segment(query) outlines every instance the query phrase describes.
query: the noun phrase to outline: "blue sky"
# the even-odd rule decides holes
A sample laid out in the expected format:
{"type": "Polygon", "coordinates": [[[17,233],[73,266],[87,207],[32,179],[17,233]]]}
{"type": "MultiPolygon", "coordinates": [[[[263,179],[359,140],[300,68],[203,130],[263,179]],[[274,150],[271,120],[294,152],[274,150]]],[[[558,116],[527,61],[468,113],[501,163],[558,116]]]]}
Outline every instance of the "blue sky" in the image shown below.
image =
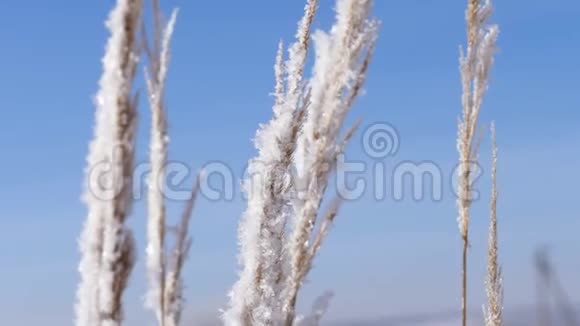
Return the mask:
{"type": "MultiPolygon", "coordinates": [[[[0,147],[4,153],[0,165],[0,258],[0,307],[2,324],[35,325],[72,325],[74,293],[78,277],[76,240],[86,211],[80,200],[85,156],[92,133],[93,113],[92,96],[96,93],[106,33],[103,22],[114,1],[88,2],[30,0],[6,3],[0,14],[2,114],[0,133],[0,147]]],[[[572,0],[498,1],[493,19],[500,27],[499,49],[482,115],[482,122],[496,121],[500,152],[499,175],[500,252],[504,271],[506,307],[534,303],[532,255],[537,245],[548,244],[561,277],[572,298],[580,301],[580,284],[575,273],[580,267],[578,191],[580,155],[576,149],[580,140],[580,35],[580,3],[572,0]]],[[[302,9],[302,1],[165,1],[166,13],[174,5],[181,9],[175,33],[167,93],[171,138],[171,158],[197,168],[212,160],[228,164],[239,178],[248,159],[255,154],[251,141],[258,124],[267,121],[271,114],[272,67],[278,39],[290,42],[302,9]]],[[[327,288],[337,292],[329,316],[335,319],[372,317],[454,309],[459,306],[460,247],[453,196],[447,187],[442,201],[376,201],[370,196],[346,204],[315,266],[300,302],[305,307],[327,288]]],[[[433,161],[448,177],[456,159],[455,145],[456,123],[460,108],[458,46],[464,42],[464,1],[377,1],[374,12],[383,24],[365,92],[349,119],[362,118],[364,127],[384,120],[397,128],[401,140],[398,154],[381,163],[391,168],[401,161],[433,161]]],[[[236,276],[236,224],[245,204],[238,195],[234,202],[200,200],[192,225],[194,243],[186,273],[189,314],[201,319],[216,314],[236,276]]],[[[478,312],[484,299],[485,245],[488,218],[487,207],[488,175],[483,175],[480,186],[484,198],[473,209],[470,261],[470,308],[478,312]]],[[[142,253],[126,298],[128,325],[143,325],[151,317],[139,307],[144,286],[142,253]]],[[[138,143],[140,161],[146,158],[148,108],[142,104],[138,143]]],[[[145,201],[138,201],[131,221],[143,249],[145,201]]],[[[332,16],[332,1],[323,0],[315,28],[329,28],[332,16]]],[[[377,164],[362,151],[359,134],[349,147],[347,158],[377,164]]],[[[482,145],[482,163],[487,166],[489,143],[482,145]]],[[[180,203],[172,203],[170,213],[178,215],[180,203]]]]}

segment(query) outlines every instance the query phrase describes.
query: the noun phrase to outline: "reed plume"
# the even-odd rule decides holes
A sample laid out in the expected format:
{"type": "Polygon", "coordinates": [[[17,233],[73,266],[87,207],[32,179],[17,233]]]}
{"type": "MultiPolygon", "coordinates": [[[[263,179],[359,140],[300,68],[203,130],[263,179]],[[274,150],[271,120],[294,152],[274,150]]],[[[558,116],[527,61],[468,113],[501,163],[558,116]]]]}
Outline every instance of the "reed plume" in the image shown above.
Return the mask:
{"type": "Polygon", "coordinates": [[[89,148],[87,164],[84,200],[88,209],[88,214],[80,240],[81,260],[79,268],[81,279],[77,294],[76,317],[76,326],[120,326],[123,319],[122,297],[135,261],[135,246],[131,231],[124,225],[132,205],[132,195],[131,191],[134,156],[134,139],[137,112],[136,101],[132,94],[132,86],[138,61],[138,55],[136,49],[136,34],[141,18],[142,4],[141,0],[118,0],[108,19],[107,24],[110,34],[103,60],[103,71],[96,100],[95,127],[94,136],[89,148]]]}
{"type": "Polygon", "coordinates": [[[148,182],[148,211],[146,261],[149,286],[146,296],[146,305],[154,311],[159,324],[165,326],[166,313],[166,306],[164,293],[166,285],[167,263],[165,255],[166,229],[166,215],[164,191],[165,172],[169,139],[166,112],[164,102],[164,94],[170,56],[170,43],[178,11],[174,11],[169,21],[165,27],[161,26],[161,14],[158,0],[153,0],[154,34],[152,47],[146,46],[146,51],[149,61],[149,71],[146,70],[146,77],[148,96],[152,119],[151,124],[149,158],[151,169],[148,182]]]}
{"type": "Polygon", "coordinates": [[[496,133],[495,126],[492,122],[491,128],[492,148],[492,157],[491,180],[492,184],[490,206],[490,222],[488,242],[488,254],[487,271],[486,290],[488,301],[487,307],[484,310],[485,320],[486,326],[499,326],[503,325],[502,315],[503,293],[501,270],[498,258],[498,242],[497,219],[497,201],[498,197],[497,184],[497,169],[498,151],[496,141],[496,133]]]}
{"type": "Polygon", "coordinates": [[[493,61],[493,54],[499,30],[496,25],[485,25],[492,11],[491,0],[468,0],[466,13],[467,29],[467,51],[460,50],[460,67],[462,86],[462,117],[458,123],[458,130],[457,147],[459,155],[458,174],[459,178],[457,203],[458,209],[458,223],[463,245],[462,266],[462,325],[465,326],[467,322],[467,253],[469,245],[469,226],[470,210],[472,199],[472,179],[477,161],[477,150],[476,139],[479,115],[484,95],[487,88],[489,74],[493,61]]]}
{"type": "Polygon", "coordinates": [[[197,178],[190,197],[186,203],[179,223],[173,229],[167,226],[164,191],[165,172],[168,156],[169,135],[168,131],[167,114],[164,101],[165,86],[170,57],[170,46],[178,11],[174,10],[167,24],[163,27],[159,0],[153,0],[153,45],[145,47],[149,60],[149,71],[146,71],[146,78],[152,115],[150,150],[151,173],[149,177],[148,198],[148,212],[147,265],[149,285],[146,300],[147,307],[153,310],[160,326],[176,326],[180,324],[184,300],[182,290],[183,285],[182,270],[191,245],[191,239],[188,232],[189,224],[199,189],[200,176],[197,178]],[[166,248],[167,236],[171,230],[176,239],[174,248],[168,253],[166,248]]]}
{"type": "Polygon", "coordinates": [[[299,24],[295,42],[289,47],[288,58],[284,64],[283,43],[279,45],[274,68],[275,78],[273,119],[258,130],[255,141],[259,156],[249,161],[249,176],[244,182],[244,188],[248,195],[248,206],[239,225],[240,263],[242,267],[239,279],[232,288],[229,307],[223,316],[226,325],[291,325],[295,320],[295,305],[298,292],[316,254],[336,215],[337,207],[319,230],[316,247],[300,245],[313,236],[314,222],[332,169],[321,173],[323,165],[335,166],[336,156],[344,149],[344,145],[354,132],[353,128],[340,140],[340,132],[345,118],[361,88],[371,56],[377,30],[377,22],[367,20],[371,4],[371,0],[338,0],[337,21],[330,34],[318,32],[316,38],[316,60],[312,79],[308,82],[303,78],[310,41],[310,28],[318,6],[318,0],[308,0],[303,17],[299,24]],[[323,188],[315,188],[315,182],[324,183],[323,188]],[[303,199],[311,195],[315,196],[313,201],[303,199]],[[303,191],[302,185],[311,186],[303,191]],[[318,97],[314,103],[313,95],[318,97]],[[320,136],[313,139],[315,133],[320,136]]]}
{"type": "Polygon", "coordinates": [[[164,326],[176,326],[180,325],[185,300],[183,294],[184,283],[182,274],[184,265],[190,251],[192,240],[188,232],[191,218],[200,187],[200,182],[201,174],[199,174],[196,180],[189,199],[186,203],[179,222],[174,229],[174,233],[176,238],[175,244],[170,253],[167,263],[167,273],[164,285],[163,297],[164,305],[164,326]]]}
{"type": "Polygon", "coordinates": [[[274,68],[276,82],[274,95],[275,99],[273,110],[274,116],[270,122],[260,127],[256,135],[255,144],[259,155],[248,163],[249,178],[244,181],[244,189],[248,195],[248,206],[242,218],[239,229],[240,249],[239,261],[242,266],[239,279],[234,286],[230,294],[230,308],[224,313],[224,320],[227,325],[271,325],[282,318],[279,300],[282,295],[282,283],[286,276],[286,263],[284,247],[286,220],[288,212],[290,183],[290,168],[298,134],[304,115],[303,106],[307,105],[302,86],[304,68],[306,61],[309,44],[310,29],[318,4],[318,0],[309,0],[306,5],[304,15],[299,25],[295,43],[290,46],[288,61],[284,62],[282,41],[279,45],[274,68]]]}
{"type": "MultiPolygon", "coordinates": [[[[365,80],[367,70],[372,56],[378,28],[378,22],[369,19],[372,1],[368,0],[338,0],[336,8],[336,21],[329,34],[318,30],[313,36],[315,46],[316,58],[310,83],[311,100],[307,110],[307,115],[298,142],[297,152],[295,157],[296,181],[300,196],[293,201],[293,229],[289,239],[290,269],[287,287],[287,294],[284,306],[286,316],[285,325],[290,326],[295,317],[295,309],[298,293],[309,271],[318,248],[311,245],[311,241],[323,199],[331,173],[335,166],[337,156],[343,152],[344,145],[352,135],[356,128],[349,130],[344,138],[340,139],[340,132],[344,124],[344,120],[360,91],[365,80]]],[[[322,238],[326,233],[327,228],[321,228],[322,238]]]]}

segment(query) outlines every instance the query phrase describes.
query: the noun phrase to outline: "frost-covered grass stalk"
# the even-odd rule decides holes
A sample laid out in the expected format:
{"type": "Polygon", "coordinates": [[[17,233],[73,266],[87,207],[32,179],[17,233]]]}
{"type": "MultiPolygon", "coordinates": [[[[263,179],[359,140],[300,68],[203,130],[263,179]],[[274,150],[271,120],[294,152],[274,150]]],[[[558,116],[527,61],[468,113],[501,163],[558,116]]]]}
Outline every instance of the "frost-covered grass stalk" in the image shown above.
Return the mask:
{"type": "Polygon", "coordinates": [[[182,273],[185,261],[188,257],[192,241],[188,233],[190,220],[192,215],[197,196],[200,188],[200,180],[201,176],[198,175],[190,197],[186,204],[179,223],[174,229],[176,238],[174,246],[170,253],[167,263],[168,268],[165,282],[165,286],[163,294],[164,298],[164,306],[165,310],[164,315],[165,326],[176,326],[180,324],[184,304],[183,289],[183,278],[182,273]]]}
{"type": "Polygon", "coordinates": [[[497,184],[497,169],[498,151],[496,141],[496,133],[495,126],[492,122],[491,128],[492,148],[492,157],[491,180],[492,184],[490,206],[490,222],[488,242],[488,254],[487,271],[486,290],[488,301],[487,307],[484,309],[484,313],[486,326],[502,326],[503,322],[502,318],[503,292],[501,270],[498,257],[498,242],[497,219],[497,201],[498,197],[497,184]]]}
{"type": "Polygon", "coordinates": [[[149,156],[151,167],[148,186],[148,211],[146,259],[149,285],[146,300],[147,306],[154,311],[159,324],[165,326],[166,312],[166,305],[164,293],[166,286],[166,277],[167,270],[165,252],[166,228],[166,216],[164,192],[165,172],[169,139],[164,101],[164,92],[170,57],[170,42],[176,19],[177,11],[174,11],[166,27],[161,26],[161,14],[158,0],[153,0],[154,22],[153,48],[146,47],[150,65],[146,78],[148,89],[148,96],[152,114],[150,148],[149,156]]]}
{"type": "Polygon", "coordinates": [[[131,192],[134,155],[134,137],[136,118],[136,102],[132,95],[132,86],[138,59],[136,48],[136,32],[140,23],[142,4],[141,0],[118,0],[107,22],[110,35],[103,60],[103,73],[99,83],[100,89],[96,97],[95,133],[89,149],[84,200],[88,208],[88,214],[80,240],[81,260],[79,268],[81,279],[77,294],[76,317],[76,326],[107,326],[120,325],[123,319],[122,296],[135,260],[135,248],[132,234],[124,225],[132,204],[132,196],[131,192]]]}
{"type": "Polygon", "coordinates": [[[303,78],[310,39],[310,28],[318,6],[318,0],[309,0],[305,7],[305,13],[299,25],[295,43],[290,46],[288,60],[284,63],[282,42],[278,50],[275,67],[275,91],[274,116],[270,122],[260,127],[255,140],[258,156],[249,162],[249,177],[243,183],[248,196],[248,205],[239,227],[240,259],[242,271],[230,294],[230,304],[223,317],[226,325],[291,325],[294,321],[297,295],[316,253],[329,229],[338,208],[331,209],[317,235],[313,235],[315,223],[336,157],[344,148],[344,144],[352,135],[354,130],[348,131],[342,140],[339,134],[345,118],[361,88],[371,56],[377,30],[377,23],[369,20],[371,0],[338,0],[337,5],[337,20],[330,33],[319,32],[315,33],[316,57],[312,79],[308,83],[303,78]],[[312,247],[307,243],[311,237],[318,239],[312,247]],[[290,219],[292,223],[290,231],[287,224],[290,219]],[[296,168],[298,175],[291,173],[296,168]]]}
{"type": "Polygon", "coordinates": [[[199,187],[199,178],[197,179],[190,198],[187,202],[178,225],[173,230],[176,238],[174,247],[171,252],[167,253],[166,242],[169,229],[167,226],[164,191],[166,162],[167,164],[169,138],[164,100],[164,94],[170,56],[170,44],[177,16],[177,10],[174,10],[167,24],[163,27],[159,0],[153,0],[154,28],[152,47],[146,47],[150,65],[149,71],[146,75],[152,118],[150,152],[151,173],[149,177],[148,199],[147,266],[149,286],[146,298],[146,306],[153,310],[160,326],[176,326],[180,323],[183,305],[182,286],[183,286],[182,271],[191,244],[191,240],[188,234],[189,224],[199,187]]]}
{"type": "Polygon", "coordinates": [[[305,14],[299,24],[296,42],[290,47],[288,61],[284,63],[282,42],[279,47],[274,68],[276,81],[275,92],[274,116],[270,122],[260,127],[256,135],[255,143],[258,150],[258,156],[250,161],[248,166],[249,178],[244,181],[244,188],[248,195],[248,206],[242,218],[239,229],[240,254],[239,259],[243,269],[230,294],[230,307],[224,314],[224,320],[227,325],[271,325],[282,318],[280,299],[286,275],[286,263],[284,247],[286,221],[290,199],[291,178],[289,174],[297,136],[304,114],[302,107],[306,102],[302,85],[304,68],[306,61],[310,35],[310,27],[317,9],[318,0],[309,0],[305,8],[305,14]]]}
{"type": "MultiPolygon", "coordinates": [[[[286,325],[291,325],[294,318],[297,295],[310,269],[318,247],[310,245],[325,192],[338,155],[344,150],[344,145],[354,133],[354,129],[349,130],[344,137],[340,139],[340,132],[343,127],[345,119],[362,87],[373,51],[379,24],[374,20],[369,20],[372,0],[338,0],[336,7],[336,21],[329,34],[318,30],[313,36],[316,58],[310,83],[310,100],[305,121],[298,142],[296,157],[296,183],[300,196],[293,201],[293,228],[289,241],[290,267],[284,311],[286,315],[286,325]]],[[[329,227],[321,227],[318,232],[326,233],[329,227]]]]}
{"type": "Polygon", "coordinates": [[[461,50],[460,61],[460,66],[462,85],[462,117],[458,124],[458,134],[457,145],[459,156],[458,174],[459,178],[458,191],[458,223],[463,245],[462,270],[462,324],[465,326],[467,322],[467,252],[469,244],[469,213],[471,205],[472,187],[472,177],[475,171],[477,159],[476,137],[478,124],[478,119],[484,95],[487,88],[489,72],[493,62],[493,54],[499,30],[496,25],[485,25],[492,11],[492,6],[490,0],[468,0],[466,13],[467,29],[467,52],[461,50]]]}

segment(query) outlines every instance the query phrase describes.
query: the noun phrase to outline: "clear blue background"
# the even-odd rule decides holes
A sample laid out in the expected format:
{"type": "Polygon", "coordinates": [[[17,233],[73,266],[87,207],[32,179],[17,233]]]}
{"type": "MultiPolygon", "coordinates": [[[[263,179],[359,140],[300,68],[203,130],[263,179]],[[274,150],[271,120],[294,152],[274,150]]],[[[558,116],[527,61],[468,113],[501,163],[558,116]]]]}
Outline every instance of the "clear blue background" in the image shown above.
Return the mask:
{"type": "MultiPolygon", "coordinates": [[[[87,211],[80,201],[87,148],[92,135],[93,113],[92,96],[96,93],[106,35],[103,23],[114,1],[29,1],[4,2],[0,17],[1,58],[0,63],[0,267],[0,323],[7,325],[72,325],[78,256],[76,240],[87,211]]],[[[574,0],[498,1],[492,20],[500,25],[499,49],[482,115],[482,122],[496,121],[500,156],[500,250],[505,282],[506,308],[535,303],[532,256],[537,245],[548,245],[560,277],[573,300],[580,300],[580,283],[576,274],[580,267],[579,212],[578,206],[580,122],[580,4],[574,0]]],[[[255,154],[251,141],[258,124],[271,117],[272,66],[278,39],[290,42],[302,11],[303,1],[168,1],[163,2],[167,13],[174,5],[181,9],[175,33],[167,95],[170,123],[172,159],[188,163],[195,169],[214,159],[227,163],[239,177],[248,159],[255,154]]],[[[304,311],[315,296],[329,288],[336,292],[329,319],[359,319],[456,310],[460,303],[460,241],[457,229],[454,198],[447,184],[442,202],[412,200],[375,202],[370,196],[346,204],[316,264],[300,301],[304,311]]],[[[399,161],[435,161],[448,177],[456,161],[455,139],[461,92],[458,69],[458,46],[464,42],[464,1],[378,1],[373,12],[383,23],[374,60],[366,86],[366,95],[359,100],[351,118],[363,117],[363,126],[386,120],[398,129],[402,145],[396,157],[384,162],[391,167],[399,161]]],[[[187,319],[204,321],[215,317],[236,277],[236,226],[245,204],[239,195],[234,202],[199,201],[191,228],[195,240],[186,272],[188,306],[187,319]]],[[[488,217],[487,191],[488,175],[481,179],[482,200],[473,206],[470,260],[470,308],[476,315],[484,301],[485,252],[488,217]]],[[[149,325],[152,316],[140,307],[145,287],[142,249],[126,300],[128,325],[149,325]]],[[[134,227],[141,249],[144,243],[145,201],[137,202],[130,224],[134,227]]],[[[149,110],[143,101],[139,134],[139,158],[146,160],[149,110]]],[[[315,27],[328,29],[332,20],[332,1],[323,0],[315,27]]],[[[358,136],[349,147],[348,158],[375,163],[363,153],[358,136]]],[[[482,145],[482,161],[487,167],[489,142],[482,145]]],[[[170,206],[172,216],[179,214],[179,202],[170,206]]]]}

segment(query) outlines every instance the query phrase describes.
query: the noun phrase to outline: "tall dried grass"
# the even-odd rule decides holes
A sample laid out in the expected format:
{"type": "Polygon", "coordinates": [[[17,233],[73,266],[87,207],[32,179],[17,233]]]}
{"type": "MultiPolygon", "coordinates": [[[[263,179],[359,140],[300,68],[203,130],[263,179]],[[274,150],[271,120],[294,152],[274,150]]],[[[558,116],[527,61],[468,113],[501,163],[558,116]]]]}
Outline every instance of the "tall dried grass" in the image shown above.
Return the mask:
{"type": "Polygon", "coordinates": [[[476,134],[477,136],[478,120],[480,111],[487,86],[490,69],[493,62],[493,54],[499,29],[496,25],[485,25],[492,11],[491,0],[486,0],[482,3],[478,0],[468,0],[466,13],[467,29],[467,50],[460,53],[460,68],[463,93],[462,98],[462,117],[458,123],[457,147],[459,155],[458,173],[459,177],[457,207],[458,205],[458,223],[463,246],[462,263],[462,326],[467,325],[467,256],[469,244],[469,227],[470,209],[472,201],[472,184],[478,159],[476,134]]]}
{"type": "Polygon", "coordinates": [[[488,242],[488,252],[487,271],[486,290],[488,301],[487,306],[484,310],[485,320],[486,326],[499,326],[503,325],[502,315],[503,293],[501,270],[498,257],[498,237],[497,214],[497,202],[498,198],[497,183],[497,169],[498,151],[496,141],[496,133],[495,126],[492,122],[491,128],[492,148],[492,158],[491,179],[492,185],[491,189],[490,212],[490,222],[488,242]]]}
{"type": "Polygon", "coordinates": [[[146,305],[155,312],[159,326],[176,326],[180,324],[184,300],[182,291],[183,283],[182,270],[191,245],[191,239],[188,234],[189,224],[199,188],[199,176],[197,179],[189,199],[186,203],[179,223],[171,229],[167,226],[164,191],[165,171],[167,161],[169,140],[167,116],[164,100],[164,94],[170,56],[170,43],[176,21],[178,11],[174,10],[166,25],[162,27],[162,17],[159,0],[153,0],[153,45],[145,47],[149,60],[149,72],[145,71],[152,117],[150,151],[151,173],[149,177],[148,208],[148,223],[147,266],[149,282],[146,305]],[[175,247],[167,253],[167,237],[170,230],[175,236],[175,247]]]}
{"type": "Polygon", "coordinates": [[[305,13],[299,25],[295,43],[290,47],[288,60],[283,65],[283,48],[281,43],[276,57],[275,72],[276,77],[274,115],[271,121],[260,128],[256,136],[257,157],[250,161],[249,168],[250,177],[245,182],[245,189],[249,196],[247,209],[240,224],[240,278],[230,293],[230,306],[223,316],[226,325],[292,325],[296,319],[295,308],[299,291],[312,265],[313,260],[337,213],[338,205],[334,205],[316,234],[315,226],[327,185],[337,157],[355,130],[349,130],[342,140],[340,134],[344,120],[360,90],[372,55],[378,24],[369,18],[372,0],[337,0],[336,21],[330,33],[316,32],[313,37],[316,55],[311,79],[306,83],[303,74],[309,47],[310,29],[318,4],[318,0],[308,0],[305,9],[305,13]]]}
{"type": "Polygon", "coordinates": [[[166,27],[161,26],[161,14],[158,0],[153,0],[154,26],[154,32],[153,43],[151,47],[146,47],[149,60],[149,72],[146,71],[146,75],[149,103],[152,112],[150,148],[149,158],[151,167],[148,183],[148,209],[147,242],[146,256],[149,285],[146,301],[147,306],[155,312],[159,325],[166,325],[166,305],[164,293],[166,286],[167,269],[165,253],[166,237],[166,214],[164,193],[165,171],[169,139],[166,114],[164,103],[164,93],[170,54],[169,46],[176,19],[177,11],[174,11],[166,27]]]}
{"type": "MultiPolygon", "coordinates": [[[[88,208],[88,216],[83,229],[80,241],[81,261],[79,268],[81,279],[77,294],[76,313],[76,326],[118,326],[122,324],[123,316],[122,297],[135,261],[136,251],[132,233],[125,224],[133,202],[132,189],[132,177],[134,169],[137,102],[131,91],[139,59],[140,45],[137,39],[143,5],[142,0],[118,0],[110,15],[107,25],[110,34],[103,62],[103,74],[99,83],[100,89],[96,98],[95,133],[89,149],[84,198],[88,208]]],[[[164,92],[169,60],[169,46],[177,12],[173,13],[166,27],[161,27],[159,0],[153,0],[155,19],[153,48],[146,47],[150,63],[150,70],[146,77],[152,114],[150,157],[152,171],[149,177],[148,201],[149,205],[147,263],[150,285],[147,297],[149,306],[155,311],[159,324],[165,326],[175,326],[179,324],[182,308],[182,268],[189,249],[188,225],[199,185],[198,180],[180,222],[175,228],[176,244],[171,253],[166,254],[165,241],[167,232],[163,186],[165,165],[167,160],[168,133],[164,101],[164,92]]]]}
{"type": "MultiPolygon", "coordinates": [[[[239,225],[240,274],[231,291],[229,306],[222,316],[227,326],[319,325],[333,295],[327,293],[317,300],[310,314],[303,319],[295,312],[299,293],[316,257],[338,214],[341,203],[339,198],[329,203],[326,212],[321,209],[336,162],[357,129],[357,124],[343,132],[346,117],[362,89],[374,50],[379,24],[370,17],[372,0],[337,0],[335,22],[330,32],[310,32],[318,8],[319,0],[308,0],[294,40],[285,61],[284,46],[281,41],[276,55],[273,118],[257,130],[255,142],[258,155],[249,162],[249,176],[243,183],[248,196],[248,205],[239,225]],[[312,38],[314,46],[314,62],[310,79],[304,76],[312,38]]],[[[135,261],[135,246],[132,234],[125,224],[132,205],[131,187],[134,157],[134,138],[137,110],[136,101],[132,94],[133,82],[139,59],[136,33],[141,23],[142,0],[117,0],[107,25],[111,33],[103,62],[103,71],[96,103],[95,132],[89,151],[84,199],[89,210],[80,241],[81,257],[80,269],[81,279],[77,295],[76,326],[121,326],[123,318],[122,296],[135,261]],[[112,193],[101,181],[106,176],[114,187],[112,193]],[[109,174],[104,176],[94,169],[104,164],[109,174]]],[[[146,78],[152,125],[149,158],[151,165],[149,180],[146,263],[148,278],[146,305],[153,311],[160,326],[176,326],[180,324],[183,307],[183,267],[191,245],[188,228],[200,183],[198,178],[178,224],[172,228],[167,225],[166,206],[163,189],[168,156],[169,136],[164,93],[170,58],[170,44],[177,16],[175,10],[167,23],[163,25],[159,0],[153,0],[153,41],[150,47],[144,32],[145,51],[150,62],[146,78]],[[175,234],[175,247],[167,251],[168,235],[175,234]]],[[[497,25],[486,25],[491,12],[491,0],[468,0],[466,15],[467,27],[467,47],[460,57],[462,88],[462,115],[458,125],[457,149],[459,154],[458,221],[463,248],[462,267],[462,324],[467,325],[467,256],[469,244],[469,225],[473,177],[478,159],[478,119],[489,77],[498,30],[497,25]]],[[[486,326],[502,326],[502,283],[498,259],[497,226],[497,150],[494,125],[492,127],[492,187],[486,287],[488,302],[484,309],[486,326]]]]}
{"type": "Polygon", "coordinates": [[[282,282],[286,278],[284,245],[287,216],[287,208],[291,199],[288,195],[291,188],[289,175],[298,132],[304,116],[304,108],[307,104],[307,99],[303,98],[302,80],[309,42],[310,29],[318,4],[318,0],[309,0],[305,8],[305,14],[299,25],[296,42],[290,47],[289,60],[284,64],[283,53],[283,46],[281,42],[276,56],[275,73],[276,82],[275,91],[274,118],[267,124],[262,126],[257,132],[255,141],[259,156],[248,163],[248,172],[251,177],[244,181],[244,187],[248,195],[248,206],[239,227],[240,251],[239,259],[244,268],[230,295],[230,306],[224,315],[224,321],[229,325],[269,324],[280,318],[281,308],[278,298],[282,295],[282,282]]]}
{"type": "Polygon", "coordinates": [[[79,268],[81,279],[77,294],[76,317],[76,324],[80,326],[91,326],[120,325],[123,318],[122,296],[135,260],[135,248],[132,232],[124,225],[132,204],[131,192],[134,155],[134,135],[137,109],[136,102],[131,94],[138,58],[136,47],[136,32],[140,23],[142,4],[140,0],[118,0],[107,22],[110,35],[103,60],[103,73],[99,83],[100,89],[96,97],[95,133],[89,149],[84,200],[89,211],[80,240],[81,261],[79,268]],[[102,178],[107,178],[113,188],[107,187],[102,178]]]}

